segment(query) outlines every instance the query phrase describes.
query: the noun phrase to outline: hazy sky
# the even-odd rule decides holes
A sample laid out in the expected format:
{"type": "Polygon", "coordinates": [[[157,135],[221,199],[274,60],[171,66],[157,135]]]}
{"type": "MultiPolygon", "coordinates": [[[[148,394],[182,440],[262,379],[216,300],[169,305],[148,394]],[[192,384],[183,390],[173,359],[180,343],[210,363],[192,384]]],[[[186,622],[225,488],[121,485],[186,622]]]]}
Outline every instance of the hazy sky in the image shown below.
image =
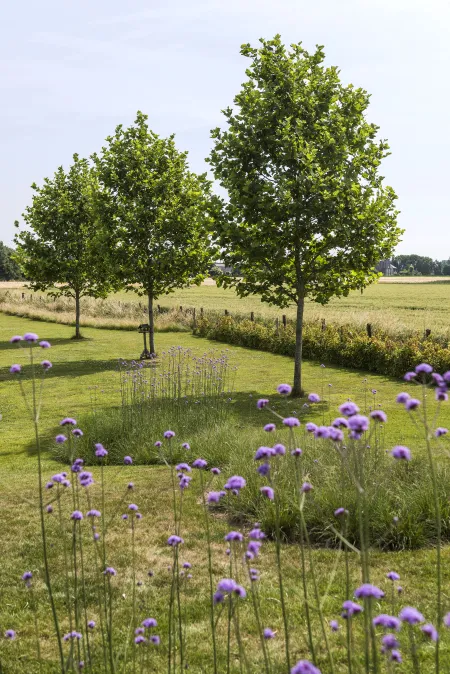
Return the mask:
{"type": "Polygon", "coordinates": [[[442,259],[450,257],[450,220],[447,199],[450,164],[449,122],[450,118],[450,3],[446,0],[162,0],[28,0],[15,2],[1,2],[0,25],[1,142],[0,175],[1,204],[0,239],[11,243],[15,231],[12,224],[30,201],[30,184],[52,174],[59,164],[68,165],[74,152],[86,156],[101,147],[103,139],[120,123],[131,124],[138,109],[148,114],[150,127],[164,136],[175,131],[179,148],[188,150],[192,169],[203,172],[211,144],[209,130],[223,123],[220,111],[231,103],[245,77],[246,60],[238,54],[240,45],[280,33],[286,43],[302,41],[307,49],[324,44],[328,63],[340,66],[342,81],[366,88],[373,95],[368,118],[381,127],[380,134],[390,141],[392,156],[385,161],[383,173],[399,195],[400,223],[406,231],[398,252],[414,252],[442,259]]]}

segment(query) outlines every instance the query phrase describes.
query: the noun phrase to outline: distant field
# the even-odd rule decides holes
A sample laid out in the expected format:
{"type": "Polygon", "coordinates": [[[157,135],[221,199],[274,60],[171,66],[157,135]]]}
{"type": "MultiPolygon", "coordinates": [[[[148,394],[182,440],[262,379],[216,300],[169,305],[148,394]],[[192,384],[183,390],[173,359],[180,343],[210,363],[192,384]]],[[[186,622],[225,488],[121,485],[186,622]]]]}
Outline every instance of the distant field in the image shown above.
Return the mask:
{"type": "MultiPolygon", "coordinates": [[[[308,301],[306,309],[306,319],[311,321],[324,319],[328,322],[360,326],[370,322],[375,327],[396,333],[430,330],[434,333],[450,337],[450,278],[436,277],[385,278],[361,292],[352,292],[347,298],[333,299],[326,307],[308,301]]],[[[284,314],[292,320],[295,316],[295,308],[280,309],[261,302],[257,296],[239,299],[234,291],[217,288],[210,279],[200,287],[194,286],[157,299],[157,304],[175,309],[200,308],[222,312],[226,310],[231,314],[248,314],[252,311],[259,315],[274,319],[284,314]]],[[[132,325],[141,318],[141,311],[132,308],[140,302],[142,306],[142,317],[145,317],[146,298],[142,298],[132,292],[121,292],[112,295],[109,302],[86,299],[82,315],[90,317],[89,324],[95,326],[97,320],[105,327],[124,327],[127,322],[132,325]]],[[[49,310],[57,312],[59,322],[70,322],[73,311],[70,300],[60,300],[58,307],[45,307],[36,301],[30,302],[30,291],[24,290],[27,302],[22,305],[20,283],[1,283],[0,288],[0,300],[3,292],[8,292],[7,302],[10,313],[19,313],[26,306],[29,316],[38,317],[41,311],[43,318],[50,319],[49,310]]],[[[0,307],[6,309],[6,304],[2,303],[0,307]]]]}

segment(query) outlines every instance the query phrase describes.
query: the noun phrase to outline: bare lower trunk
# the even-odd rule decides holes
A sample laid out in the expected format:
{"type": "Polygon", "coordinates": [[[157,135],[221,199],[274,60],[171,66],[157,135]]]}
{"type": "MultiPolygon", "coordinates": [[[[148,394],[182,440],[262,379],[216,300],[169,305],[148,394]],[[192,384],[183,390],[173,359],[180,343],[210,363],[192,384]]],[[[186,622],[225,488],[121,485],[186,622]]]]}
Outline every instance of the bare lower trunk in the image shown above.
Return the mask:
{"type": "Polygon", "coordinates": [[[75,309],[76,313],[75,324],[75,338],[78,338],[77,339],[81,337],[80,328],[80,295],[79,291],[75,291],[75,303],[76,307],[75,309]]]}
{"type": "Polygon", "coordinates": [[[303,325],[304,303],[304,296],[300,296],[297,303],[296,332],[296,344],[294,362],[294,379],[292,392],[292,396],[298,397],[303,395],[302,382],[302,357],[303,335],[303,325]]]}
{"type": "Polygon", "coordinates": [[[150,290],[148,293],[148,307],[149,325],[150,329],[149,336],[149,348],[151,354],[155,354],[154,331],[154,324],[153,301],[153,294],[150,290]]]}

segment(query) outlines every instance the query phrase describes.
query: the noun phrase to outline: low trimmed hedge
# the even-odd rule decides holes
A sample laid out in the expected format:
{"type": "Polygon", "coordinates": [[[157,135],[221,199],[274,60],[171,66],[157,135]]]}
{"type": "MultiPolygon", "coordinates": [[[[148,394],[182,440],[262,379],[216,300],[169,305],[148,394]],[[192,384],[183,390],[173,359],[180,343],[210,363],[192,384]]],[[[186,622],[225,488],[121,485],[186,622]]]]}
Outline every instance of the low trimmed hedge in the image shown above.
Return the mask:
{"type": "MultiPolygon", "coordinates": [[[[424,339],[420,334],[394,336],[378,333],[370,339],[366,332],[352,326],[327,325],[323,328],[318,321],[304,324],[303,358],[319,361],[396,377],[400,377],[420,362],[430,363],[439,373],[450,369],[450,350],[448,341],[430,336],[424,339]]],[[[193,331],[196,335],[227,343],[266,351],[293,357],[295,352],[295,327],[291,324],[277,329],[269,325],[248,320],[237,320],[230,316],[216,318],[206,317],[199,320],[193,331]]]]}

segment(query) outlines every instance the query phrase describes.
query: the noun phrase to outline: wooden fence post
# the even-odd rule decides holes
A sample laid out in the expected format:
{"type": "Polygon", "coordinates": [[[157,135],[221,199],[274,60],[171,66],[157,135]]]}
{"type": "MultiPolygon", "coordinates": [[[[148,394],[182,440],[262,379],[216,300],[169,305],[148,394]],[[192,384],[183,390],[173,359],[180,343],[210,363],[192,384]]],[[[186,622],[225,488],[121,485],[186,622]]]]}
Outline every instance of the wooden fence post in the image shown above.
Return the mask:
{"type": "Polygon", "coordinates": [[[286,328],[287,322],[286,315],[282,315],[282,317],[283,327],[286,328]]]}
{"type": "Polygon", "coordinates": [[[25,294],[26,293],[22,292],[22,300],[26,299],[25,298],[25,294]]]}
{"type": "Polygon", "coordinates": [[[182,312],[183,310],[183,308],[180,304],[179,311],[182,312]]]}
{"type": "Polygon", "coordinates": [[[158,313],[161,313],[161,308],[159,304],[157,306],[158,313]]]}
{"type": "Polygon", "coordinates": [[[425,332],[425,338],[429,337],[431,334],[431,329],[426,329],[425,332]]]}
{"type": "Polygon", "coordinates": [[[325,318],[322,318],[321,325],[322,332],[323,331],[325,331],[326,327],[326,323],[325,318]]]}
{"type": "Polygon", "coordinates": [[[200,310],[200,315],[203,320],[203,307],[201,307],[200,310]]]}
{"type": "Polygon", "coordinates": [[[372,338],[372,325],[369,323],[368,322],[366,327],[367,329],[367,334],[369,338],[372,338]]]}
{"type": "Polygon", "coordinates": [[[253,310],[250,314],[250,319],[253,323],[254,321],[254,314],[253,310]]]}
{"type": "Polygon", "coordinates": [[[194,306],[193,311],[193,326],[195,329],[196,325],[196,310],[194,306]]]}
{"type": "Polygon", "coordinates": [[[278,316],[275,321],[276,329],[276,333],[278,337],[279,335],[279,321],[278,316]]]}
{"type": "Polygon", "coordinates": [[[226,316],[228,316],[228,311],[229,310],[225,309],[224,314],[226,316]]]}

